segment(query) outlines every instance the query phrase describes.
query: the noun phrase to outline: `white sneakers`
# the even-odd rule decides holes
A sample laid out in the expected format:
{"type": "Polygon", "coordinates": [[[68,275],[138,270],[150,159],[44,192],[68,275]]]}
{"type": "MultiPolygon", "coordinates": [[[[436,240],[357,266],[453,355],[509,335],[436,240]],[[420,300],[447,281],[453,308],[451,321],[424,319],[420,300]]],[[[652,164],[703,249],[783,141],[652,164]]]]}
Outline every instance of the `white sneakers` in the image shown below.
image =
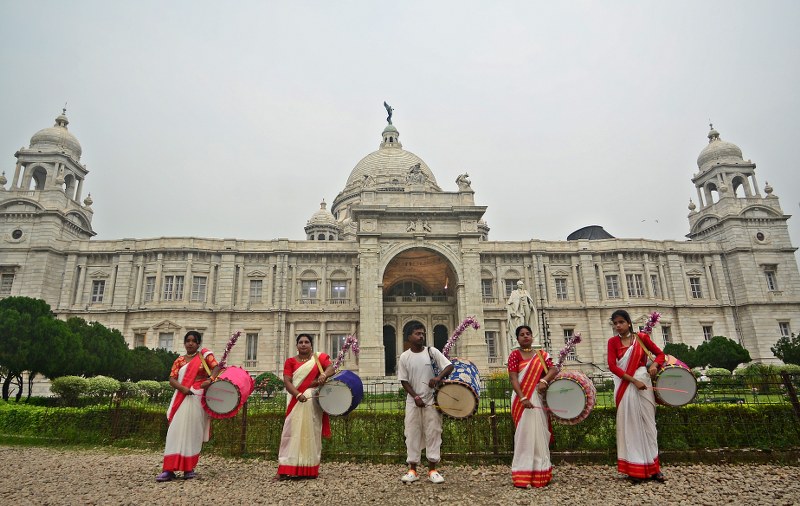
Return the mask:
{"type": "Polygon", "coordinates": [[[406,473],[401,477],[401,481],[404,483],[410,483],[415,482],[419,480],[419,476],[417,474],[415,470],[409,469],[407,473],[406,473]]]}
{"type": "Polygon", "coordinates": [[[445,481],[443,476],[437,471],[433,470],[429,472],[428,479],[431,482],[435,484],[440,484],[444,482],[445,481]]]}
{"type": "MultiPolygon", "coordinates": [[[[405,473],[401,478],[402,483],[412,483],[418,481],[419,477],[416,471],[410,468],[407,473],[405,473]]],[[[445,482],[444,478],[437,470],[431,470],[428,475],[428,480],[435,484],[440,484],[445,482]]]]}

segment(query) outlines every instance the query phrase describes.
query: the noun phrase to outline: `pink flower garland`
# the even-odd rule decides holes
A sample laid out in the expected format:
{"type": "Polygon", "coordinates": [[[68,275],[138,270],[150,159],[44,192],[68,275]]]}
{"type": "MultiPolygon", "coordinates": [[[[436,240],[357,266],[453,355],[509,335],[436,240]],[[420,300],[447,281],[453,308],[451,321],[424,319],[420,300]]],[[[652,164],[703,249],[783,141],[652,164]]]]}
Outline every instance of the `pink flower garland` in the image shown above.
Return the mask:
{"type": "Polygon", "coordinates": [[[455,343],[466,329],[471,326],[476,330],[480,328],[480,326],[476,319],[472,316],[467,316],[462,322],[454,332],[447,342],[443,348],[443,353],[445,357],[449,358],[449,355],[455,343]]]}
{"type": "Polygon", "coordinates": [[[653,329],[660,319],[661,315],[659,312],[655,311],[650,314],[650,315],[648,320],[643,329],[643,332],[647,333],[648,335],[651,334],[653,329]]]}
{"type": "Polygon", "coordinates": [[[360,349],[356,335],[348,335],[334,363],[334,371],[338,371],[345,358],[345,355],[350,349],[357,357],[360,353],[360,349]]]}
{"type": "Polygon", "coordinates": [[[576,333],[571,337],[570,337],[566,343],[565,347],[559,352],[559,358],[557,363],[556,368],[560,370],[568,355],[571,349],[575,349],[573,348],[582,341],[582,337],[580,333],[576,333]]]}
{"type": "Polygon", "coordinates": [[[242,333],[242,330],[236,330],[231,336],[228,341],[221,359],[218,363],[221,369],[222,368],[226,367],[228,355],[242,333]]]}

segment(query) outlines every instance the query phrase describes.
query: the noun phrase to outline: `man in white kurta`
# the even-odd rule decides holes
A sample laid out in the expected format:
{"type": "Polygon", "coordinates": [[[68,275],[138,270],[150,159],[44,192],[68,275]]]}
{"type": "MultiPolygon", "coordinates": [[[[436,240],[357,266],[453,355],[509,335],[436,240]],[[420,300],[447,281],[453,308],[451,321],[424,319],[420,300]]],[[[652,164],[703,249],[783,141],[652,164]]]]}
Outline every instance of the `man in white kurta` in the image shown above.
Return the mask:
{"type": "Polygon", "coordinates": [[[411,347],[399,357],[398,378],[406,391],[405,433],[409,471],[400,479],[407,483],[419,480],[416,469],[420,461],[423,447],[429,464],[429,480],[435,483],[441,483],[445,480],[436,469],[440,456],[442,425],[442,416],[434,406],[434,387],[454,369],[451,363],[438,349],[425,346],[425,331],[423,325],[410,327],[411,332],[408,337],[411,347]],[[434,363],[439,373],[434,374],[434,363]]]}

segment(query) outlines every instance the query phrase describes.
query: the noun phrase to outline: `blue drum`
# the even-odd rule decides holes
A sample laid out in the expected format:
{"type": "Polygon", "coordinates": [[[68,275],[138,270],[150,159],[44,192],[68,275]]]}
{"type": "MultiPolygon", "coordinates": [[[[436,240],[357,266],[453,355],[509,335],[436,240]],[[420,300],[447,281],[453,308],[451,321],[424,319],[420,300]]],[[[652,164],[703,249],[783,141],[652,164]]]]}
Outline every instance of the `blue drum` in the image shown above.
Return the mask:
{"type": "Polygon", "coordinates": [[[437,409],[445,415],[457,419],[467,419],[476,413],[479,405],[480,385],[480,379],[478,369],[471,361],[464,359],[451,359],[454,369],[440,387],[436,390],[434,399],[437,409]]]}
{"type": "Polygon", "coordinates": [[[359,376],[348,370],[343,370],[331,377],[318,391],[318,395],[317,399],[322,410],[332,416],[341,416],[346,415],[355,409],[360,403],[363,397],[363,384],[359,376]]]}

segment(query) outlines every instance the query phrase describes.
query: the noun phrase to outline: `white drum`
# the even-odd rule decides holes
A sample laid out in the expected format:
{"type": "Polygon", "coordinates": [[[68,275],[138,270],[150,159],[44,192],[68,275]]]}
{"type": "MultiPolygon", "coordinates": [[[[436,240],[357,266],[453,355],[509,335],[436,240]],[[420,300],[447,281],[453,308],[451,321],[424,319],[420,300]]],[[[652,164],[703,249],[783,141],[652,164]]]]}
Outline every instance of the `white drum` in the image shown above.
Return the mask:
{"type": "Polygon", "coordinates": [[[672,406],[682,406],[692,402],[696,395],[697,391],[697,381],[692,371],[686,367],[679,364],[665,365],[663,369],[658,373],[654,382],[656,400],[661,404],[672,406]]]}
{"type": "Polygon", "coordinates": [[[354,410],[359,404],[363,397],[363,384],[360,378],[354,373],[348,370],[343,370],[331,377],[318,391],[318,402],[323,411],[332,416],[342,416],[347,414],[354,410]]]}

